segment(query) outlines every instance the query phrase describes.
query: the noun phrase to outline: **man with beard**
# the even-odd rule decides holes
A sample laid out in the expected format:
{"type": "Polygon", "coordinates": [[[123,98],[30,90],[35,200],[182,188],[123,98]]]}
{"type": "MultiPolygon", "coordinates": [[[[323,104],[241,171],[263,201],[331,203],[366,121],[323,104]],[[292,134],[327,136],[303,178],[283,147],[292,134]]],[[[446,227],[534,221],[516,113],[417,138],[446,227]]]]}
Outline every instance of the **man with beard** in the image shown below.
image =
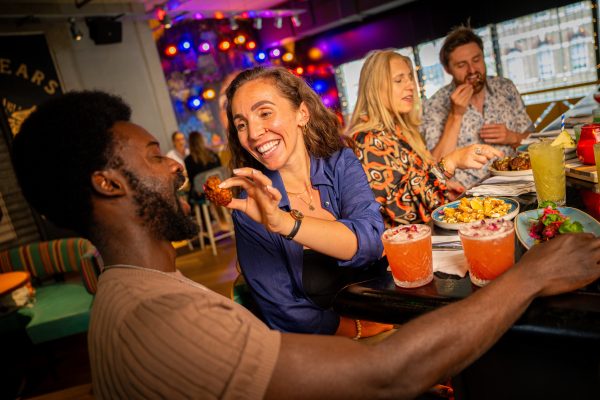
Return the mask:
{"type": "MultiPolygon", "coordinates": [[[[457,148],[467,146],[474,143],[484,143],[496,146],[508,156],[514,155],[515,149],[534,129],[532,122],[527,114],[522,100],[514,84],[506,78],[486,76],[486,67],[484,57],[482,39],[468,27],[459,27],[449,33],[440,51],[440,60],[445,69],[453,78],[452,82],[438,91],[428,100],[424,102],[421,131],[433,156],[438,160],[457,148]]],[[[468,188],[487,175],[488,167],[477,170],[457,170],[455,178],[468,188]]]]}
{"type": "MultiPolygon", "coordinates": [[[[102,92],[72,92],[39,106],[25,122],[13,145],[13,163],[25,197],[41,213],[59,225],[73,229],[95,242],[105,262],[93,306],[88,339],[94,394],[97,399],[254,398],[413,398],[439,381],[457,373],[481,355],[513,324],[535,297],[566,292],[588,284],[600,277],[600,240],[589,234],[569,234],[534,247],[509,271],[469,297],[407,323],[379,344],[368,346],[343,337],[278,333],[269,329],[243,307],[182,276],[175,268],[175,252],[170,242],[193,236],[195,228],[179,205],[176,190],[183,182],[181,165],[161,154],[157,140],[140,126],[129,122],[130,110],[120,99],[102,92]],[[568,258],[571,267],[563,268],[568,258]]],[[[266,176],[255,170],[252,179],[262,185],[270,185],[266,176]]]]}

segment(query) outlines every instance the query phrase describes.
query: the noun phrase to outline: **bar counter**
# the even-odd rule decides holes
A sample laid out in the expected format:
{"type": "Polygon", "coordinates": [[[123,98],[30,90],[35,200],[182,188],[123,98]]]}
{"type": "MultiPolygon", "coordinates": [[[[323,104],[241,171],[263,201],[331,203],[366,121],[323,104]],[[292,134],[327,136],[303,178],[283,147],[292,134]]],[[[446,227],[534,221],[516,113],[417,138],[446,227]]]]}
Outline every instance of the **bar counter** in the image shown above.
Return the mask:
{"type": "MultiPolygon", "coordinates": [[[[457,399],[600,399],[600,280],[582,289],[562,295],[536,299],[499,342],[477,361],[453,379],[457,399]]],[[[385,271],[376,277],[347,286],[336,295],[333,307],[340,314],[349,317],[398,324],[466,297],[480,289],[469,281],[468,275],[463,278],[436,272],[433,281],[427,285],[417,289],[404,289],[396,286],[390,273],[385,271]]],[[[566,204],[587,211],[582,202],[582,190],[590,190],[576,181],[569,181],[566,204]]],[[[535,207],[535,201],[531,196],[520,198],[521,211],[535,207]]],[[[525,251],[516,238],[516,260],[525,251]]],[[[436,234],[445,233],[436,228],[436,234]]],[[[565,268],[570,265],[565,259],[565,268]]],[[[383,264],[379,271],[385,270],[383,264]]]]}

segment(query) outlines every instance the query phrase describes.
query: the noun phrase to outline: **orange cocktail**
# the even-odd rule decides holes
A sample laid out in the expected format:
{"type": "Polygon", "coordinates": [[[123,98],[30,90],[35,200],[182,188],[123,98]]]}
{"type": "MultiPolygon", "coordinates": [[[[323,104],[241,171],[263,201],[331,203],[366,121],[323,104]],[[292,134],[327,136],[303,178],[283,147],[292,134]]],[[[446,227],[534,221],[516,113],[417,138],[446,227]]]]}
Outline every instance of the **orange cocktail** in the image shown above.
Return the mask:
{"type": "Polygon", "coordinates": [[[469,268],[469,272],[472,283],[478,286],[484,286],[491,280],[497,277],[504,272],[514,264],[514,226],[512,222],[501,219],[495,220],[483,220],[460,226],[459,233],[469,268]]]}
{"type": "Polygon", "coordinates": [[[382,241],[395,283],[400,287],[411,288],[422,286],[428,283],[433,279],[432,254],[431,229],[426,225],[409,225],[386,230],[382,236],[382,241]]]}

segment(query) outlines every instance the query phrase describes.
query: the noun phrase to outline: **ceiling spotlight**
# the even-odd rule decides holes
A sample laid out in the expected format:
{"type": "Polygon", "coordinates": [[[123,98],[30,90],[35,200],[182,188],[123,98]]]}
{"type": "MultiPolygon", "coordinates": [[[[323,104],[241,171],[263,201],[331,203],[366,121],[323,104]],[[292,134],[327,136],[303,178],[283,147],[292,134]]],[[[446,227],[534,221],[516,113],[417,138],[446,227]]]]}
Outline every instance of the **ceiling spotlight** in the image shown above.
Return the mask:
{"type": "Polygon", "coordinates": [[[251,41],[246,42],[246,44],[245,46],[247,50],[253,50],[257,47],[256,42],[251,40],[251,41]]]}
{"type": "Polygon", "coordinates": [[[74,40],[78,41],[82,40],[83,36],[82,32],[78,29],[77,24],[76,26],[75,18],[72,17],[68,19],[69,25],[70,34],[74,40]]]}
{"type": "Polygon", "coordinates": [[[253,27],[258,30],[262,29],[262,18],[255,18],[253,23],[253,27]]]}
{"type": "Polygon", "coordinates": [[[279,17],[275,18],[274,26],[278,29],[281,29],[282,27],[283,21],[282,17],[279,17]]]}
{"type": "Polygon", "coordinates": [[[239,26],[237,22],[234,17],[231,17],[229,20],[231,30],[235,30],[239,29],[239,26]]]}
{"type": "Polygon", "coordinates": [[[293,15],[291,18],[292,25],[295,27],[300,27],[302,23],[298,15],[293,15]]]}

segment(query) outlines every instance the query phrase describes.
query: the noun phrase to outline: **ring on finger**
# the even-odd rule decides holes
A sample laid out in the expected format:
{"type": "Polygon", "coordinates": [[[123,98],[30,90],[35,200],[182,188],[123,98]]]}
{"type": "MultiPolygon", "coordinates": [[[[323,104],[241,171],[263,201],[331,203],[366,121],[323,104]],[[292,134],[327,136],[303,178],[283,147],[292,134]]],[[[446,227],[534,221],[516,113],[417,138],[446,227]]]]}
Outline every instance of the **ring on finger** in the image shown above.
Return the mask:
{"type": "Polygon", "coordinates": [[[483,153],[483,151],[481,147],[476,147],[475,150],[475,154],[478,155],[482,155],[483,153]]]}

